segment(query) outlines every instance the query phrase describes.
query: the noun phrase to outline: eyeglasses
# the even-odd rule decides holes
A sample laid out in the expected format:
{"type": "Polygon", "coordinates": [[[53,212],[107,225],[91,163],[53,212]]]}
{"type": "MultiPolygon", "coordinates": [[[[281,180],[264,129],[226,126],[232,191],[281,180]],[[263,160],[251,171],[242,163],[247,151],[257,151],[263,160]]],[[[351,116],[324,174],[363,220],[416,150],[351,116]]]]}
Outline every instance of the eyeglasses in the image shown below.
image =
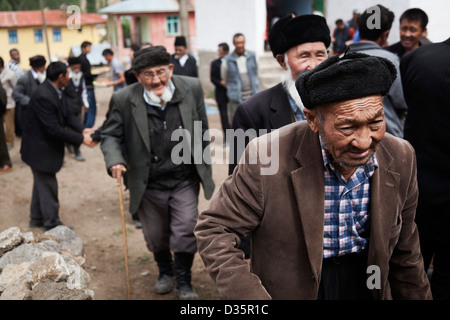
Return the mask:
{"type": "Polygon", "coordinates": [[[156,76],[157,77],[160,79],[167,74],[168,71],[167,68],[165,68],[157,71],[156,74],[152,72],[143,72],[141,73],[144,78],[147,79],[153,80],[156,76]]]}

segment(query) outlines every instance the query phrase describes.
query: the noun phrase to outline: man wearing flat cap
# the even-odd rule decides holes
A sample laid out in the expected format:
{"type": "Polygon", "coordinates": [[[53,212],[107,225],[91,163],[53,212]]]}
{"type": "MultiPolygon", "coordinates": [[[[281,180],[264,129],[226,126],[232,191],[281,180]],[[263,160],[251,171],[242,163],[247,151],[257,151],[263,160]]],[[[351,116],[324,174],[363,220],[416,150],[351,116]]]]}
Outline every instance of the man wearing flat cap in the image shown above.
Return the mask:
{"type": "Polygon", "coordinates": [[[25,117],[25,113],[30,100],[31,95],[35,91],[37,87],[45,81],[46,77],[46,59],[41,55],[37,55],[29,58],[29,64],[31,68],[27,73],[18,80],[17,84],[12,93],[13,98],[16,102],[16,116],[17,120],[16,125],[16,132],[20,137],[22,133],[23,122],[25,117]]]}
{"type": "Polygon", "coordinates": [[[130,213],[138,212],[147,247],[153,254],[159,270],[159,277],[154,287],[155,293],[164,294],[173,291],[174,276],[176,284],[175,294],[181,299],[197,299],[198,297],[191,284],[191,268],[197,248],[193,231],[198,215],[198,195],[201,182],[206,199],[210,198],[214,189],[210,162],[203,158],[193,161],[194,153],[202,154],[208,143],[205,138],[208,125],[201,82],[197,78],[173,75],[173,66],[170,62],[170,55],[163,46],[154,46],[136,52],[131,65],[139,82],[131,85],[113,94],[110,101],[109,112],[102,134],[101,147],[109,174],[120,182],[123,171],[127,171],[128,186],[130,193],[130,213]],[[176,149],[181,143],[187,144],[189,148],[176,149]],[[179,137],[183,142],[173,140],[172,135],[179,137]]]}
{"type": "Polygon", "coordinates": [[[251,141],[233,174],[226,179],[206,210],[201,213],[195,230],[199,252],[223,299],[431,299],[431,294],[420,251],[418,232],[414,221],[418,195],[414,150],[408,142],[386,133],[382,98],[388,91],[396,76],[396,69],[388,59],[353,53],[342,57],[332,56],[312,70],[301,73],[295,83],[302,100],[306,120],[288,125],[251,141]],[[243,235],[252,234],[252,252],[250,264],[245,261],[242,252],[237,248],[243,235]],[[279,161],[278,171],[268,174],[265,169],[270,165],[263,155],[271,152],[273,161],[279,161]]]}

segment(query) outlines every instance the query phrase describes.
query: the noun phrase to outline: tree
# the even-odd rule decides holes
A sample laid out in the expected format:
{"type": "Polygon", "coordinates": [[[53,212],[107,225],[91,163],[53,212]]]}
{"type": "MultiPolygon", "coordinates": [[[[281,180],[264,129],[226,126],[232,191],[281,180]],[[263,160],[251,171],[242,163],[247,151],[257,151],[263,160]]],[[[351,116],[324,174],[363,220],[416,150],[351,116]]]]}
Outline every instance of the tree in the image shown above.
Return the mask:
{"type": "MultiPolygon", "coordinates": [[[[40,9],[39,5],[39,1],[33,0],[0,0],[0,11],[13,11],[34,10],[38,10],[40,9]]],[[[69,2],[70,5],[80,5],[80,0],[44,0],[43,3],[44,7],[51,9],[59,9],[62,4],[66,4],[69,2]]]]}
{"type": "Polygon", "coordinates": [[[12,11],[13,9],[12,5],[7,1],[9,0],[1,0],[0,3],[0,11],[12,11]]]}

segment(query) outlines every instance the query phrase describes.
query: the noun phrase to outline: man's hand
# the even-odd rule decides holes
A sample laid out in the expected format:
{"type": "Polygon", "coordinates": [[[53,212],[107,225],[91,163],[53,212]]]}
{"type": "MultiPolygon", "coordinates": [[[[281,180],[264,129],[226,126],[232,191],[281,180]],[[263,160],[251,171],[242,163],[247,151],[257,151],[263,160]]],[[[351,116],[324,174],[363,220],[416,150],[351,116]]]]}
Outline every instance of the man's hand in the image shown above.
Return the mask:
{"type": "Polygon", "coordinates": [[[117,185],[120,185],[122,176],[123,173],[127,171],[124,165],[122,164],[118,164],[109,168],[110,171],[112,175],[112,177],[117,179],[117,185]]]}
{"type": "Polygon", "coordinates": [[[83,144],[84,144],[92,148],[93,147],[95,147],[98,143],[98,142],[93,140],[91,136],[91,134],[95,132],[97,130],[92,128],[91,128],[87,128],[83,130],[83,144]]]}

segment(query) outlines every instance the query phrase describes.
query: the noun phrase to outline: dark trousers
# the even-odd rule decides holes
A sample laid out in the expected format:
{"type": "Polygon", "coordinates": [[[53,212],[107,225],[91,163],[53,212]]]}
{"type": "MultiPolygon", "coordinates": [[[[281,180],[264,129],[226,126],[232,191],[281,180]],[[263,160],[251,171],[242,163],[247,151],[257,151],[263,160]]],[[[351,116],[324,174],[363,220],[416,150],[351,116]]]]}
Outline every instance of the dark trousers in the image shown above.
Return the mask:
{"type": "Polygon", "coordinates": [[[87,128],[91,128],[94,126],[96,117],[97,109],[95,94],[95,93],[94,89],[87,89],[87,92],[89,107],[86,113],[85,112],[84,123],[84,127],[87,128]]]}
{"type": "Polygon", "coordinates": [[[449,200],[437,203],[428,197],[426,192],[421,192],[419,187],[419,197],[418,206],[416,212],[416,221],[419,233],[421,251],[423,258],[425,271],[428,271],[432,262],[432,273],[430,279],[430,285],[433,299],[438,300],[446,300],[450,299],[450,234],[448,230],[450,223],[449,200]]]}
{"type": "Polygon", "coordinates": [[[318,295],[318,300],[372,300],[372,295],[366,284],[367,280],[367,253],[356,253],[337,257],[323,259],[321,280],[318,295]]]}
{"type": "Polygon", "coordinates": [[[1,168],[5,165],[7,165],[12,166],[12,165],[6,143],[6,139],[4,129],[3,123],[3,119],[4,118],[0,117],[0,168],[1,168]]]}
{"type": "Polygon", "coordinates": [[[431,261],[433,261],[433,269],[430,281],[431,292],[434,300],[450,300],[450,244],[433,240],[427,238],[421,237],[420,241],[421,243],[421,250],[423,257],[425,270],[428,271],[431,261]]]}
{"type": "Polygon", "coordinates": [[[32,221],[41,222],[45,228],[51,228],[60,224],[59,213],[58,186],[55,173],[44,173],[32,169],[34,181],[30,209],[30,217],[32,221]]]}
{"type": "Polygon", "coordinates": [[[147,247],[152,253],[170,250],[176,253],[195,253],[197,249],[196,244],[196,239],[193,232],[198,216],[198,205],[199,181],[183,181],[177,185],[174,189],[165,190],[151,189],[147,189],[138,210],[140,222],[142,223],[142,228],[147,247]]]}
{"type": "Polygon", "coordinates": [[[223,131],[224,131],[224,138],[226,138],[226,130],[229,129],[230,129],[230,125],[228,117],[228,112],[227,103],[218,103],[218,107],[220,114],[221,123],[223,131]]]}

